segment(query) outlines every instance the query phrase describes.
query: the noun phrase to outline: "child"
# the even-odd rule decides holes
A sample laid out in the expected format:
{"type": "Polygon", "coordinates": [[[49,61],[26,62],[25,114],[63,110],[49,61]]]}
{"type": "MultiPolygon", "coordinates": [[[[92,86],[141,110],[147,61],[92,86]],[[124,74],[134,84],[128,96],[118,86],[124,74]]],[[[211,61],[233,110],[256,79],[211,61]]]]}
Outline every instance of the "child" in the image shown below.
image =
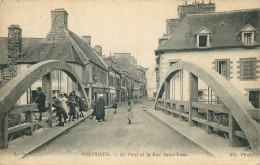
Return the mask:
{"type": "Polygon", "coordinates": [[[128,108],[127,106],[128,114],[128,119],[130,125],[131,123],[131,121],[133,118],[132,108],[131,103],[132,102],[128,101],[128,108]]]}
{"type": "Polygon", "coordinates": [[[89,118],[90,119],[92,120],[95,115],[96,117],[96,102],[94,101],[92,101],[93,110],[92,113],[89,118]]]}
{"type": "Polygon", "coordinates": [[[83,111],[86,112],[87,110],[87,105],[85,103],[85,99],[83,98],[79,98],[79,102],[80,110],[79,108],[80,113],[79,117],[84,117],[83,111]]]}
{"type": "Polygon", "coordinates": [[[114,110],[114,114],[116,114],[117,106],[117,99],[115,95],[113,102],[114,100],[113,106],[114,110]]]}

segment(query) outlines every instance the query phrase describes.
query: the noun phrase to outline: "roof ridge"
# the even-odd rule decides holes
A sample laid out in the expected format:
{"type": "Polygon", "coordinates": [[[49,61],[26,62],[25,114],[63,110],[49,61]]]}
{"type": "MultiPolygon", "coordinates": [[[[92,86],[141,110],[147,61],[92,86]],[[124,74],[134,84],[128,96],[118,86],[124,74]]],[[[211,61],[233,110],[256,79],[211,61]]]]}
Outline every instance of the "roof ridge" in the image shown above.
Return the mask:
{"type": "Polygon", "coordinates": [[[87,57],[83,51],[81,50],[80,46],[77,45],[77,44],[69,34],[70,29],[69,31],[69,29],[64,29],[66,36],[67,34],[68,39],[72,45],[75,49],[75,50],[77,53],[80,59],[83,64],[87,64],[87,61],[89,61],[89,57],[88,59],[87,57]],[[85,56],[82,55],[84,54],[85,56]]]}
{"type": "MultiPolygon", "coordinates": [[[[72,54],[73,54],[73,50],[72,46],[73,46],[70,42],[70,49],[72,54]]],[[[74,55],[73,57],[74,62],[75,60],[74,55]]],[[[76,51],[76,50],[75,49],[75,51],[76,51]]]]}
{"type": "Polygon", "coordinates": [[[180,27],[187,18],[187,15],[179,24],[174,30],[172,33],[169,37],[169,38],[166,42],[161,45],[159,45],[157,49],[160,49],[160,47],[166,44],[175,33],[180,27]]]}
{"type": "Polygon", "coordinates": [[[102,59],[104,58],[102,58],[98,55],[96,50],[94,48],[90,47],[93,51],[94,49],[94,52],[104,65],[108,68],[109,67],[105,61],[102,59]]]}
{"type": "Polygon", "coordinates": [[[195,16],[200,15],[198,16],[203,15],[211,15],[224,14],[231,13],[244,12],[248,11],[259,10],[260,12],[260,8],[254,8],[250,9],[244,9],[236,10],[224,11],[210,12],[203,13],[193,14],[187,14],[185,18],[188,16],[195,16]]]}
{"type": "MultiPolygon", "coordinates": [[[[177,27],[170,36],[170,38],[164,43],[158,46],[158,48],[154,51],[173,50],[175,49],[178,50],[198,49],[197,41],[194,35],[196,34],[197,29],[201,29],[203,26],[212,32],[211,39],[212,37],[210,48],[238,47],[242,47],[245,45],[239,41],[240,36],[236,34],[248,24],[252,25],[255,29],[259,29],[259,25],[260,9],[245,9],[247,10],[232,11],[204,14],[187,15],[183,20],[177,27]],[[222,42],[223,40],[228,42],[222,42]],[[225,33],[222,32],[225,31],[225,33]]],[[[255,37],[256,44],[259,40],[259,37],[255,37]]]]}

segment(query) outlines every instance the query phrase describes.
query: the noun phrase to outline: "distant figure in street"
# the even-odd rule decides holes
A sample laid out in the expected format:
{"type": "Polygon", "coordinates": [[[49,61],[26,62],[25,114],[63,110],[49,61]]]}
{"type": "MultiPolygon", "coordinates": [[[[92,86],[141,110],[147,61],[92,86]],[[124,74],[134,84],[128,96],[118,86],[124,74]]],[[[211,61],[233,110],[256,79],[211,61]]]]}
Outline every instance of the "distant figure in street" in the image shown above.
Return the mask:
{"type": "Polygon", "coordinates": [[[67,118],[68,118],[67,114],[64,108],[63,107],[61,100],[56,98],[54,101],[55,103],[55,108],[53,112],[56,112],[56,117],[57,115],[58,119],[59,122],[57,126],[64,126],[64,122],[65,123],[67,118]]]}
{"type": "Polygon", "coordinates": [[[116,114],[117,106],[117,99],[115,95],[113,102],[114,114],[116,114]]]}
{"type": "Polygon", "coordinates": [[[44,93],[43,92],[41,87],[38,87],[37,90],[38,96],[35,100],[35,103],[37,103],[37,107],[39,110],[40,115],[39,117],[39,121],[42,121],[42,113],[45,112],[46,112],[45,105],[46,97],[44,93]]]}
{"type": "Polygon", "coordinates": [[[100,120],[105,121],[105,99],[103,98],[103,94],[99,94],[98,100],[97,101],[94,107],[94,109],[96,112],[96,120],[98,120],[98,122],[102,121],[100,120]]]}
{"type": "Polygon", "coordinates": [[[95,115],[96,117],[96,102],[93,100],[91,104],[92,106],[93,104],[93,110],[91,115],[89,116],[92,116],[88,118],[92,120],[95,115]]]}
{"type": "Polygon", "coordinates": [[[132,102],[128,101],[128,105],[127,110],[128,114],[127,118],[128,117],[129,124],[133,123],[131,122],[133,118],[133,115],[131,103],[132,102]]]}

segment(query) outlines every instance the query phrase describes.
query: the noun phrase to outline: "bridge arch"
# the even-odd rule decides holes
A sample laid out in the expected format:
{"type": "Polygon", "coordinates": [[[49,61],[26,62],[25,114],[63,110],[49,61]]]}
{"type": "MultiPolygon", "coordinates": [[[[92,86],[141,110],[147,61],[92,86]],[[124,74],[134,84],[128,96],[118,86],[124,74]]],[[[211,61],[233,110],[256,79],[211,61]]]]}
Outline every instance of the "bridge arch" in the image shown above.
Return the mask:
{"type": "Polygon", "coordinates": [[[60,70],[64,72],[75,82],[77,82],[85,98],[87,98],[87,96],[84,89],[80,79],[79,78],[77,74],[71,66],[67,63],[62,61],[52,60],[47,60],[49,61],[44,61],[31,66],[15,77],[10,81],[2,88],[0,90],[0,122],[4,117],[11,109],[15,104],[20,97],[25,93],[28,88],[40,78],[54,70],[60,70]]]}
{"type": "Polygon", "coordinates": [[[195,64],[190,62],[184,61],[179,61],[171,66],[170,68],[164,75],[160,82],[160,83],[155,101],[155,109],[158,103],[158,99],[161,98],[165,90],[166,87],[165,82],[169,82],[172,77],[180,70],[185,70],[189,72],[199,78],[212,89],[215,94],[219,97],[225,106],[227,108],[234,118],[243,132],[251,147],[254,152],[260,153],[260,127],[255,120],[254,121],[247,111],[254,108],[250,102],[226,79],[221,75],[212,69],[208,67],[203,64],[195,64]]]}

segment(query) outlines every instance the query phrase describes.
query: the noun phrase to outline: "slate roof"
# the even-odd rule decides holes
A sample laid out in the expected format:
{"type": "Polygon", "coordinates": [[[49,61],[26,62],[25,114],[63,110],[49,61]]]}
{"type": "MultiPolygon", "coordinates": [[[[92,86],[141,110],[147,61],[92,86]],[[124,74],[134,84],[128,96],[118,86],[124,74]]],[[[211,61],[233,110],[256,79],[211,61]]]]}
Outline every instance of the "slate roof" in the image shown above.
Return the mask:
{"type": "Polygon", "coordinates": [[[28,51],[25,56],[21,59],[16,62],[19,63],[35,63],[43,61],[52,59],[53,60],[58,60],[77,63],[82,65],[86,64],[88,60],[89,60],[103,68],[107,70],[107,68],[103,63],[96,53],[95,53],[93,48],[91,48],[88,44],[84,42],[81,38],[71,31],[67,29],[65,29],[60,32],[66,36],[66,37],[60,40],[53,42],[48,41],[48,39],[44,41],[40,44],[33,50],[32,51],[28,51]]]}
{"type": "Polygon", "coordinates": [[[44,38],[22,38],[22,51],[25,55],[26,54],[34,49],[40,45],[44,40],[44,38]]]}
{"type": "MultiPolygon", "coordinates": [[[[22,51],[24,54],[28,54],[27,53],[35,48],[40,45],[43,40],[43,38],[22,38],[22,51]]],[[[7,64],[8,60],[8,38],[6,37],[1,37],[0,40],[0,64],[7,64]]]]}
{"type": "Polygon", "coordinates": [[[259,46],[259,31],[260,9],[250,9],[248,10],[241,10],[225,12],[218,12],[203,14],[195,14],[187,15],[184,19],[175,30],[167,42],[159,46],[157,50],[178,50],[193,49],[197,49],[196,44],[196,32],[203,27],[207,28],[208,30],[212,32],[210,36],[210,40],[211,48],[234,47],[239,47],[244,46],[239,37],[239,32],[248,24],[252,25],[256,30],[255,37],[255,41],[259,46]]]}
{"type": "Polygon", "coordinates": [[[107,69],[107,68],[100,58],[99,58],[97,53],[95,53],[95,50],[91,47],[78,36],[76,34],[71,31],[69,31],[69,34],[71,37],[76,43],[84,53],[89,59],[91,61],[105,69],[107,69]]]}
{"type": "Polygon", "coordinates": [[[70,42],[65,40],[66,41],[61,41],[57,43],[41,43],[38,47],[31,51],[27,54],[21,59],[16,62],[19,63],[35,63],[40,62],[46,60],[51,60],[49,59],[55,60],[59,60],[69,62],[73,62],[81,64],[81,61],[77,55],[77,54],[74,48],[72,47],[70,42]]]}

